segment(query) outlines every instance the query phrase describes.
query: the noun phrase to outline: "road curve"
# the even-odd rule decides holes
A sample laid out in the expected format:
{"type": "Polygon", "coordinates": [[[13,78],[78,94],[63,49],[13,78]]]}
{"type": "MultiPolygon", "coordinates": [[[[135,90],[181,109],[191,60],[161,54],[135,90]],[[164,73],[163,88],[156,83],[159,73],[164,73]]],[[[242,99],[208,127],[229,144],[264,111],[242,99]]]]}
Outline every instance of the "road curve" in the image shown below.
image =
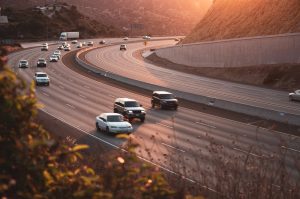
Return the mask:
{"type": "MultiPolygon", "coordinates": [[[[255,107],[265,108],[277,111],[280,113],[289,113],[297,115],[300,117],[300,103],[289,101],[287,92],[246,85],[224,81],[202,77],[172,70],[159,67],[145,62],[136,58],[133,54],[137,51],[145,48],[144,44],[141,42],[139,43],[132,43],[127,45],[127,51],[120,51],[118,45],[95,49],[85,55],[86,60],[96,66],[119,75],[157,85],[181,91],[210,97],[244,104],[248,104],[255,107]]],[[[174,40],[169,40],[165,41],[148,41],[147,47],[174,45],[175,44],[174,40]]]]}
{"type": "MultiPolygon", "coordinates": [[[[36,87],[36,93],[39,102],[43,105],[43,110],[77,128],[104,141],[121,147],[127,143],[123,140],[101,133],[95,131],[95,116],[103,112],[111,112],[114,99],[118,97],[128,97],[136,99],[142,103],[147,111],[147,117],[144,124],[137,122],[133,124],[134,132],[131,137],[141,145],[137,150],[138,154],[155,163],[185,175],[192,179],[198,180],[199,174],[199,167],[203,168],[212,167],[213,157],[209,150],[210,142],[212,141],[223,146],[228,159],[233,155],[243,155],[253,147],[257,147],[261,148],[259,154],[252,154],[262,157],[270,157],[278,152],[281,146],[293,150],[287,150],[287,163],[291,171],[299,175],[294,169],[293,162],[295,151],[300,151],[300,138],[296,136],[291,136],[271,130],[260,128],[256,126],[242,123],[218,117],[182,107],[177,111],[169,111],[153,109],[150,106],[150,98],[131,91],[125,90],[90,79],[69,69],[60,61],[57,63],[48,63],[47,68],[36,68],[35,64],[38,58],[42,57],[47,58],[55,50],[57,46],[49,46],[49,52],[43,52],[38,48],[34,48],[17,52],[9,55],[9,64],[15,73],[25,79],[28,83],[32,81],[32,78],[35,71],[44,71],[50,76],[51,82],[50,87],[36,87]],[[19,69],[17,66],[19,59],[28,59],[30,63],[30,68],[26,69],[19,69]],[[188,169],[184,172],[182,168],[188,169]]],[[[109,47],[103,49],[110,49],[115,47],[109,47]]],[[[88,136],[84,132],[82,136],[88,136]]],[[[62,52],[64,56],[67,53],[62,52]]]]}

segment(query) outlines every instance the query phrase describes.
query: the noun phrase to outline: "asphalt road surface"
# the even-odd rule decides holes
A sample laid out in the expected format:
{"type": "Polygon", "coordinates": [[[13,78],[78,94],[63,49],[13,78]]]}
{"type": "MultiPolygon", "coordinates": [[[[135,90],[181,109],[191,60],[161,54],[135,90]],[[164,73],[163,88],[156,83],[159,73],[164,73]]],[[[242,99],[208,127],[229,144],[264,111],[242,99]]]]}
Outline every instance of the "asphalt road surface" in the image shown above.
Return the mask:
{"type": "MultiPolygon", "coordinates": [[[[64,65],[61,60],[56,63],[50,63],[44,68],[36,68],[37,58],[45,58],[49,61],[49,57],[58,45],[51,45],[48,52],[42,51],[38,47],[13,53],[9,57],[9,63],[14,72],[30,83],[33,79],[34,71],[44,71],[50,76],[50,87],[36,86],[36,94],[42,110],[83,131],[81,136],[91,136],[101,142],[105,142],[113,146],[122,147],[126,146],[126,140],[95,131],[95,117],[103,112],[112,112],[115,98],[122,97],[129,97],[137,100],[143,105],[147,112],[146,120],[143,124],[138,121],[133,122],[134,131],[130,136],[133,141],[141,144],[137,149],[137,154],[149,161],[160,166],[179,173],[193,180],[198,180],[202,177],[199,169],[215,168],[212,148],[212,143],[222,146],[224,157],[230,159],[234,156],[244,156],[248,155],[255,159],[263,158],[268,159],[284,150],[286,164],[293,176],[300,176],[294,165],[294,158],[300,156],[300,142],[299,137],[285,134],[251,125],[203,113],[195,110],[179,107],[178,111],[151,109],[150,96],[145,96],[91,79],[75,72],[64,65]],[[31,66],[26,69],[17,68],[20,59],[27,59],[31,66]]],[[[164,74],[165,70],[161,73],[155,69],[148,68],[148,64],[133,59],[131,53],[135,50],[142,47],[144,43],[128,44],[130,50],[120,53],[118,45],[91,52],[87,58],[97,64],[105,64],[110,70],[117,71],[117,68],[123,68],[127,70],[120,70],[122,75],[130,76],[135,74],[142,78],[139,74],[142,70],[152,75],[148,78],[158,82],[163,82],[168,86],[174,86],[169,77],[176,77],[180,81],[188,77],[188,74],[184,75],[175,72],[170,75],[164,74]],[[133,66],[129,71],[128,67],[128,61],[133,66]],[[162,81],[161,74],[165,76],[162,81]]],[[[249,101],[254,98],[257,103],[263,101],[259,93],[271,91],[264,89],[258,89],[247,86],[248,90],[255,92],[248,96],[246,90],[240,91],[246,95],[241,98],[249,101]]],[[[279,104],[285,97],[280,91],[272,91],[271,98],[275,101],[264,105],[279,104]]],[[[197,92],[197,78],[192,76],[184,88],[192,92],[197,92]]],[[[219,86],[219,81],[206,80],[200,84],[207,85],[205,90],[211,90],[219,86]]],[[[231,87],[235,84],[221,85],[232,91],[226,96],[241,96],[234,91],[239,90],[240,86],[231,87]]],[[[290,109],[294,106],[287,102],[280,105],[279,108],[290,109]]],[[[215,94],[222,95],[224,91],[214,90],[215,94]]],[[[213,175],[213,169],[208,169],[206,174],[213,175]]],[[[117,39],[111,39],[112,42],[122,41],[117,39]]],[[[174,83],[180,88],[181,84],[174,83]]],[[[162,45],[163,41],[156,44],[162,45]]],[[[62,56],[67,53],[62,51],[62,56]]],[[[72,45],[72,50],[76,47],[72,45]]]]}

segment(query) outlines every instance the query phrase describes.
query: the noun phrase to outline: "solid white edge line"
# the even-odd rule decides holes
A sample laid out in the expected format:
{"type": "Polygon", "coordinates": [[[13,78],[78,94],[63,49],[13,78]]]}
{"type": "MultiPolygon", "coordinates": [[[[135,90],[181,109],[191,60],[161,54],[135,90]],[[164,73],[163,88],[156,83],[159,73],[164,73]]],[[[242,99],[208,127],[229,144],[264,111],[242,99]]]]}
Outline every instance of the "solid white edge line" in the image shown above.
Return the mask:
{"type": "Polygon", "coordinates": [[[185,151],[181,149],[180,149],[177,147],[175,147],[171,145],[164,143],[160,143],[163,145],[168,147],[179,151],[185,153],[185,151]]]}
{"type": "Polygon", "coordinates": [[[171,126],[160,123],[155,123],[158,125],[169,128],[169,129],[173,129],[173,127],[171,126]]]}
{"type": "Polygon", "coordinates": [[[216,129],[216,127],[208,124],[197,121],[197,122],[194,123],[201,125],[212,128],[216,129]]]}
{"type": "Polygon", "coordinates": [[[280,147],[282,148],[293,151],[299,153],[300,153],[300,151],[295,149],[283,146],[280,147]]]}
{"type": "MultiPolygon", "coordinates": [[[[82,132],[87,135],[112,147],[120,150],[127,153],[128,151],[115,145],[100,138],[83,130],[78,127],[72,125],[63,119],[59,117],[57,117],[45,110],[40,109],[40,110],[57,119],[82,132]]],[[[137,154],[135,154],[138,158],[161,169],[170,173],[174,175],[179,176],[183,179],[184,179],[192,183],[196,184],[199,183],[191,179],[173,171],[165,167],[146,159],[141,156],[137,154]]],[[[220,193],[213,189],[199,184],[199,186],[215,193],[221,194],[220,193]]]]}

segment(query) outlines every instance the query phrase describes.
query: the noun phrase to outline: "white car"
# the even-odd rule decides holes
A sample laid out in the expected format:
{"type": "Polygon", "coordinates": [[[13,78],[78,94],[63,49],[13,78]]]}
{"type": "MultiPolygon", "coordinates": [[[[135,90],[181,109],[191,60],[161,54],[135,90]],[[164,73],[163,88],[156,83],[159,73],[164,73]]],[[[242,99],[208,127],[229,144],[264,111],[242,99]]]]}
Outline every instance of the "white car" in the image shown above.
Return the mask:
{"type": "Polygon", "coordinates": [[[129,38],[128,37],[124,37],[123,40],[127,41],[129,38]]]}
{"type": "Polygon", "coordinates": [[[27,60],[20,60],[19,63],[19,68],[28,68],[29,64],[27,60]]]}
{"type": "Polygon", "coordinates": [[[145,35],[147,36],[143,36],[143,39],[150,40],[151,38],[152,37],[145,35]]]}
{"type": "Polygon", "coordinates": [[[300,101],[300,90],[297,90],[291,93],[289,93],[289,100],[291,101],[295,100],[296,101],[300,101]]]}
{"type": "Polygon", "coordinates": [[[64,46],[63,48],[63,45],[59,45],[57,49],[59,50],[63,50],[64,46]]]}
{"type": "Polygon", "coordinates": [[[121,44],[120,46],[120,50],[127,50],[127,46],[125,44],[121,44]]]}
{"type": "Polygon", "coordinates": [[[65,46],[64,49],[64,51],[70,51],[71,49],[71,47],[69,46],[65,46]]]}
{"type": "Polygon", "coordinates": [[[54,53],[55,54],[61,55],[61,51],[59,50],[55,50],[54,53]]]}
{"type": "Polygon", "coordinates": [[[41,51],[48,51],[48,45],[45,45],[41,47],[41,51]]]}
{"type": "Polygon", "coordinates": [[[104,40],[102,40],[98,43],[101,44],[106,44],[106,41],[104,40]]]}
{"type": "Polygon", "coordinates": [[[59,58],[55,55],[51,55],[50,58],[50,62],[58,62],[59,58]]]}
{"type": "Polygon", "coordinates": [[[45,85],[49,86],[50,84],[50,80],[47,74],[43,72],[36,72],[34,78],[36,86],[37,85],[45,85]]]}
{"type": "Polygon", "coordinates": [[[77,45],[77,48],[82,48],[82,43],[80,41],[77,45]]]}
{"type": "Polygon", "coordinates": [[[93,46],[93,41],[88,41],[87,44],[87,46],[93,46]]]}
{"type": "Polygon", "coordinates": [[[102,113],[102,114],[96,117],[96,126],[97,130],[102,131],[104,131],[108,133],[115,133],[113,134],[120,133],[125,133],[130,134],[133,130],[132,126],[129,122],[125,121],[124,120],[122,115],[117,113],[102,113]]]}
{"type": "Polygon", "coordinates": [[[77,44],[79,42],[76,40],[71,41],[72,44],[77,44]]]}

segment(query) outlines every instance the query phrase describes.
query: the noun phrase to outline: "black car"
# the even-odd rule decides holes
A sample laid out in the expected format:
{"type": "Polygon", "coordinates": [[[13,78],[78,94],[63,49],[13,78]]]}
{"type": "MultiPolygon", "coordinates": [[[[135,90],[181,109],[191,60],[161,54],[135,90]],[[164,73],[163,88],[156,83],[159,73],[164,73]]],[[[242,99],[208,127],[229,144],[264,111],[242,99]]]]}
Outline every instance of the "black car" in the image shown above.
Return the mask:
{"type": "Polygon", "coordinates": [[[173,94],[165,91],[154,91],[152,95],[151,103],[152,107],[152,108],[156,108],[154,107],[157,106],[162,109],[173,109],[177,110],[178,106],[178,101],[174,96],[173,94]]]}
{"type": "Polygon", "coordinates": [[[37,67],[46,67],[47,63],[45,59],[43,58],[39,58],[37,62],[37,67]]]}
{"type": "Polygon", "coordinates": [[[117,113],[122,114],[125,118],[126,119],[130,121],[128,122],[132,122],[133,119],[140,119],[141,122],[144,122],[146,114],[146,112],[145,110],[136,100],[127,98],[118,98],[115,100],[114,107],[114,113],[117,113]]]}

